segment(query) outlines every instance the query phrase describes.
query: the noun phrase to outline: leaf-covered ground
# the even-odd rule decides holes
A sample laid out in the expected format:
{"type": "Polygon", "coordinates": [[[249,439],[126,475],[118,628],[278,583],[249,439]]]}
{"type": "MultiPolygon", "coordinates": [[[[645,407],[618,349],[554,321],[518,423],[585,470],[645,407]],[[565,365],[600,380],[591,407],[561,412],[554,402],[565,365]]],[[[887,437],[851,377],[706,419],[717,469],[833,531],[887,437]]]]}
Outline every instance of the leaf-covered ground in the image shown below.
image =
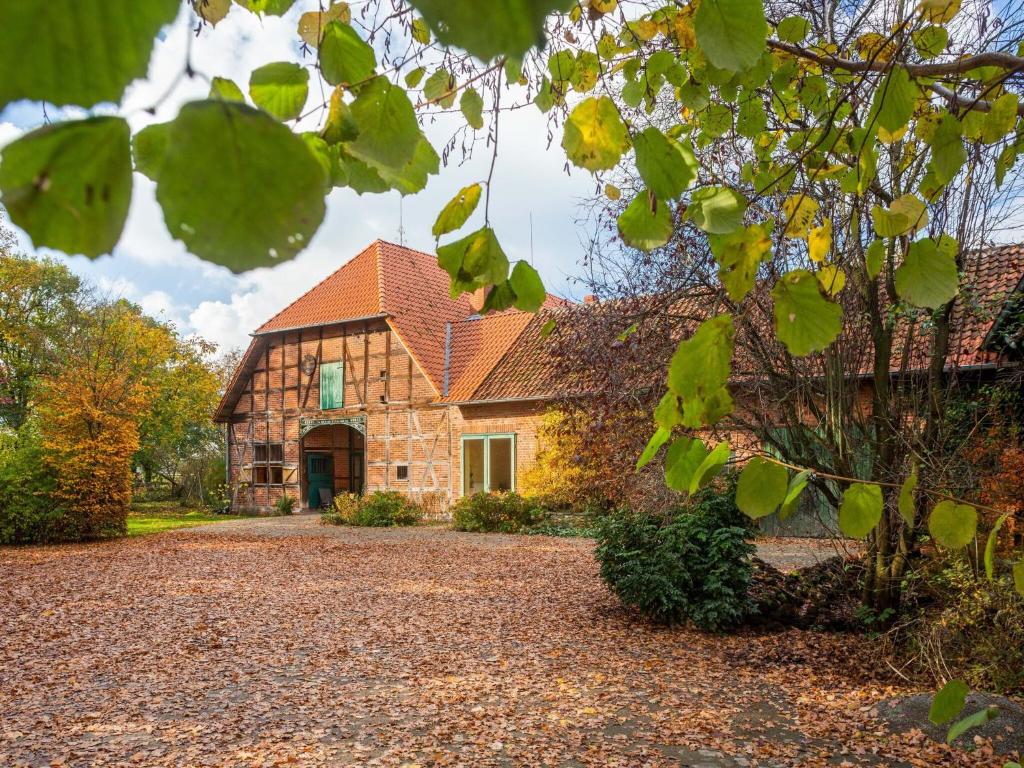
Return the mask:
{"type": "Polygon", "coordinates": [[[242,521],[96,545],[0,550],[0,766],[102,766],[445,765],[490,766],[995,765],[985,746],[969,755],[910,735],[892,736],[868,714],[872,703],[903,692],[874,677],[871,648],[848,637],[799,632],[715,638],[682,629],[651,629],[624,612],[599,582],[588,540],[460,534],[437,528],[385,531],[319,528],[311,518],[242,521]]]}

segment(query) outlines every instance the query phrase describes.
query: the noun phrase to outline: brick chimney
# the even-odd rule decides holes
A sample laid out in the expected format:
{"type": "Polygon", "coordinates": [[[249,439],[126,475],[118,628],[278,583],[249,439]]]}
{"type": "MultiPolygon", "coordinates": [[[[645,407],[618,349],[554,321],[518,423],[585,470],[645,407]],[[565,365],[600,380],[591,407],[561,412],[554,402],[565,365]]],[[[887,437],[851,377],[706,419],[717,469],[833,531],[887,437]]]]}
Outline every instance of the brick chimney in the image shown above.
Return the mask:
{"type": "Polygon", "coordinates": [[[598,299],[596,295],[592,294],[588,294],[583,297],[584,304],[592,304],[597,303],[598,299]]]}

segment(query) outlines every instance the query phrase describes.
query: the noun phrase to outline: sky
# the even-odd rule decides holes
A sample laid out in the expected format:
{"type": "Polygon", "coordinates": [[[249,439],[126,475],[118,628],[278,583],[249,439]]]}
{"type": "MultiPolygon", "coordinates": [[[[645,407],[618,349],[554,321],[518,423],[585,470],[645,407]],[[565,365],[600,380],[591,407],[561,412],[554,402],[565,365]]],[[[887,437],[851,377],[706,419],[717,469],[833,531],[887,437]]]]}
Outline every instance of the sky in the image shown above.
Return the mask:
{"type": "MultiPolygon", "coordinates": [[[[459,150],[419,194],[402,198],[396,193],[359,196],[348,188],[336,189],[329,195],[326,218],[308,248],[291,261],[239,275],[194,257],[167,233],[153,182],[136,172],[131,208],[124,233],[114,253],[94,260],[51,253],[107,295],[132,300],[153,316],[173,322],[184,335],[198,334],[228,349],[247,345],[252,330],[379,237],[430,252],[435,247],[430,229],[439,210],[462,186],[485,179],[492,154],[480,141],[472,158],[464,162],[459,150]]],[[[595,191],[590,174],[575,168],[570,176],[564,171],[565,158],[556,138],[547,148],[548,122],[533,106],[502,114],[490,212],[492,224],[510,260],[531,259],[551,292],[578,299],[583,290],[570,279],[577,272],[585,234],[575,225],[580,200],[595,191]]],[[[128,118],[134,132],[150,123],[173,119],[182,103],[207,96],[208,80],[201,77],[177,80],[191,49],[192,68],[203,75],[233,78],[245,91],[251,69],[269,62],[287,60],[310,64],[309,57],[303,59],[296,30],[300,13],[318,6],[317,0],[300,0],[284,17],[259,17],[236,6],[215,28],[207,26],[193,39],[194,16],[188,6],[161,34],[153,53],[147,78],[131,85],[117,112],[128,118]],[[159,102],[155,116],[146,109],[159,102]]],[[[0,146],[45,122],[41,106],[19,101],[0,112],[0,146]]],[[[461,121],[443,115],[423,128],[438,152],[461,121]]],[[[312,77],[308,107],[319,101],[320,92],[312,77]]],[[[482,224],[482,206],[466,226],[467,232],[482,224]]],[[[298,126],[297,131],[314,129],[319,116],[298,126]]],[[[35,252],[22,232],[21,246],[28,253],[35,252]]],[[[60,117],[83,117],[81,113],[67,110],[60,117]]]]}

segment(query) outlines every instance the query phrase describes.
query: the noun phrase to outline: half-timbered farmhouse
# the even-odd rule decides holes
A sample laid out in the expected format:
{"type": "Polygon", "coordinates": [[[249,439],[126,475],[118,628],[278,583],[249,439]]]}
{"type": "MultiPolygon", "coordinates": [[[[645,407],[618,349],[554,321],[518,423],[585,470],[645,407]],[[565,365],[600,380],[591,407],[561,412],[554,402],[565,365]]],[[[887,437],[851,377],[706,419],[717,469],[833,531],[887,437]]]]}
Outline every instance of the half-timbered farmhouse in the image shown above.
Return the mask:
{"type": "MultiPolygon", "coordinates": [[[[439,512],[461,494],[515,489],[517,475],[533,460],[536,450],[536,431],[546,395],[533,386],[530,367],[508,358],[523,336],[538,334],[537,316],[513,310],[480,316],[483,295],[450,297],[449,276],[438,267],[435,256],[378,240],[257,329],[224,395],[215,418],[227,425],[228,476],[233,506],[266,509],[285,493],[299,500],[303,507],[318,508],[338,493],[399,489],[439,512]]],[[[550,296],[547,307],[563,302],[550,296]]]]}

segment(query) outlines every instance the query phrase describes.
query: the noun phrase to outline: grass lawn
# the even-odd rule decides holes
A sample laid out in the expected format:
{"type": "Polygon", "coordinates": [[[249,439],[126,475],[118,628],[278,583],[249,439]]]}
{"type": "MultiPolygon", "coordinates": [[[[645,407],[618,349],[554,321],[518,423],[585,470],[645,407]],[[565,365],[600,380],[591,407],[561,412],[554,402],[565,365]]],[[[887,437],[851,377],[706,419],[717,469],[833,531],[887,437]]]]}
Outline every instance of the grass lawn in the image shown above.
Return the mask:
{"type": "Polygon", "coordinates": [[[214,514],[207,509],[184,506],[175,501],[133,502],[127,521],[127,535],[131,537],[151,534],[171,530],[215,523],[247,517],[243,515],[227,514],[214,514]]]}

